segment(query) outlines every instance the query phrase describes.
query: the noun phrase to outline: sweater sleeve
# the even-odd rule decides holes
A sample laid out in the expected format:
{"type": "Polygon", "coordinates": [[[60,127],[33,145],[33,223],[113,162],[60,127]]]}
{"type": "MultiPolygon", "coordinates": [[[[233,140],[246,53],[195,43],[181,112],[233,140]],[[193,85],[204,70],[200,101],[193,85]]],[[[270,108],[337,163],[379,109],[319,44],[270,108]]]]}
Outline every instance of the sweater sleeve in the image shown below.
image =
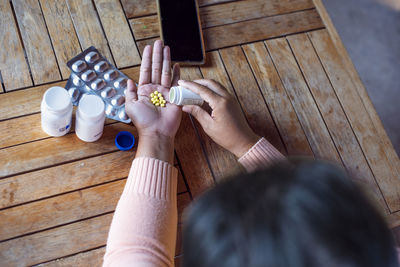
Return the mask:
{"type": "Polygon", "coordinates": [[[103,266],[174,266],[174,260],[177,224],[177,204],[176,200],[177,188],[177,169],[168,163],[163,161],[151,158],[136,158],[133,162],[130,171],[124,190],[118,203],[116,208],[109,232],[103,266]]]}
{"type": "Polygon", "coordinates": [[[273,163],[277,161],[283,160],[285,157],[270,143],[263,137],[238,160],[241,165],[249,172],[253,171],[260,168],[267,167],[273,163]]]}

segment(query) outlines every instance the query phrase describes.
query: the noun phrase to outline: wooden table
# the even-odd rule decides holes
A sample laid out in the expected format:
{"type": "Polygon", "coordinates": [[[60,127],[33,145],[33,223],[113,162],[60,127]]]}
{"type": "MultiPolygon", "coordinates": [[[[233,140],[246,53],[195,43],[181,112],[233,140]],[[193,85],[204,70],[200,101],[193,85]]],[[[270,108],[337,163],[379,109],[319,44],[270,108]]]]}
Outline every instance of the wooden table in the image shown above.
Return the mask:
{"type": "MultiPolygon", "coordinates": [[[[89,46],[94,45],[131,78],[138,80],[140,53],[145,45],[153,42],[159,35],[155,0],[68,0],[64,1],[42,0],[0,0],[0,68],[2,81],[0,91],[0,261],[2,266],[22,266],[42,263],[46,266],[99,266],[102,261],[109,227],[115,207],[123,188],[135,152],[119,152],[114,145],[114,137],[120,130],[136,131],[133,126],[107,119],[103,137],[95,143],[83,143],[72,131],[64,137],[56,138],[47,136],[40,128],[40,102],[45,89],[55,85],[64,86],[70,74],[65,62],[89,46]]],[[[400,162],[383,128],[380,120],[320,0],[251,0],[245,1],[199,0],[200,10],[207,53],[207,64],[201,67],[184,67],[181,74],[184,79],[206,78],[221,81],[237,99],[250,125],[258,134],[266,137],[282,152],[289,155],[305,155],[334,161],[343,166],[361,183],[392,226],[400,225],[400,162]]],[[[176,166],[179,170],[178,206],[180,212],[192,199],[227,175],[238,173],[242,171],[235,158],[212,142],[189,116],[184,116],[176,141],[176,166]]],[[[177,262],[181,253],[178,233],[177,262]]]]}

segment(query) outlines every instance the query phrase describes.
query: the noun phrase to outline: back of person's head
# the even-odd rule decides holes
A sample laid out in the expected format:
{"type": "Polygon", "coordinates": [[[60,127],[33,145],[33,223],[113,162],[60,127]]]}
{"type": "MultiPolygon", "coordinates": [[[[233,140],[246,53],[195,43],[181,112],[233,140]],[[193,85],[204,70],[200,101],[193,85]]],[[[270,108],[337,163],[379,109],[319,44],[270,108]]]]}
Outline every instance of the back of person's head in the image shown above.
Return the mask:
{"type": "Polygon", "coordinates": [[[327,163],[315,161],[291,160],[278,164],[268,169],[230,179],[217,186],[196,200],[187,213],[183,236],[183,266],[188,267],[218,266],[219,267],[254,266],[281,267],[311,267],[315,266],[338,267],[398,266],[396,251],[391,233],[383,219],[360,190],[357,185],[349,179],[345,172],[327,163]]]}

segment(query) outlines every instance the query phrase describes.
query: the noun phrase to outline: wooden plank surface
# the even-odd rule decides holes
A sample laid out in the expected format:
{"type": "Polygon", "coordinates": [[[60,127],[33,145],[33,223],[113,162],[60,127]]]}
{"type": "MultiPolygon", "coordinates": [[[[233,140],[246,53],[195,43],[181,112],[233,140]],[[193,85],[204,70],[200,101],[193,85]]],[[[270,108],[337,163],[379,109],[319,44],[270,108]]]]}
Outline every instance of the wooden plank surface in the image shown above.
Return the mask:
{"type": "Polygon", "coordinates": [[[113,211],[119,199],[125,185],[126,179],[104,184],[41,200],[0,211],[0,229],[6,229],[0,232],[0,240],[4,240],[45,229],[52,228],[59,225],[68,223],[113,211]]]}
{"type": "Polygon", "coordinates": [[[39,84],[60,80],[61,78],[57,63],[48,34],[46,26],[38,0],[29,0],[25,1],[19,0],[14,0],[12,1],[25,49],[34,83],[39,84]]]}
{"type": "MultiPolygon", "coordinates": [[[[83,251],[97,248],[106,244],[107,237],[113,214],[109,213],[80,221],[43,231],[13,239],[0,243],[0,261],[5,266],[21,266],[32,265],[51,260],[63,257],[83,251]],[[38,253],[38,251],[44,251],[47,253],[38,253]]],[[[178,211],[179,221],[183,211],[189,204],[191,200],[188,192],[177,196],[178,205],[178,211]]]]}
{"type": "Polygon", "coordinates": [[[272,40],[266,41],[266,44],[283,84],[290,99],[313,151],[313,152],[317,158],[331,160],[340,164],[341,161],[336,148],[331,138],[325,123],[305,82],[294,57],[285,38],[272,40]]]}
{"type": "Polygon", "coordinates": [[[263,136],[281,152],[286,154],[286,150],[283,144],[278,131],[268,109],[252,73],[242,49],[239,47],[232,47],[220,51],[221,56],[235,91],[235,92],[250,126],[258,135],[263,136]]]}
{"type": "MultiPolygon", "coordinates": [[[[114,181],[128,176],[132,160],[134,159],[134,153],[121,151],[76,161],[36,171],[14,176],[0,180],[0,191],[2,194],[0,197],[0,209],[32,201],[89,187],[96,185],[114,181]],[[99,169],[99,162],[103,164],[99,169]]],[[[183,176],[179,170],[178,175],[178,185],[177,192],[182,193],[187,191],[183,176]]]]}
{"type": "MultiPolygon", "coordinates": [[[[237,160],[235,156],[231,153],[218,145],[211,139],[207,135],[200,127],[199,132],[201,138],[204,145],[204,148],[209,160],[214,175],[217,181],[223,180],[222,178],[239,174],[244,172],[244,170],[237,160]]],[[[201,67],[201,71],[204,79],[212,79],[222,84],[234,98],[235,97],[235,93],[224,67],[218,51],[213,52],[208,52],[206,55],[206,64],[201,67]]]]}
{"type": "Polygon", "coordinates": [[[390,164],[390,160],[385,152],[386,147],[384,142],[382,142],[370,117],[366,116],[367,112],[349,75],[339,56],[335,47],[327,32],[323,31],[316,31],[309,34],[310,38],[323,66],[329,77],[337,96],[340,101],[355,134],[362,149],[380,187],[391,212],[396,211],[400,209],[400,175],[395,167],[390,164]]]}
{"type": "Polygon", "coordinates": [[[61,73],[63,79],[67,80],[71,72],[65,63],[69,60],[81,52],[79,41],[77,36],[65,1],[40,0],[40,3],[52,43],[61,73]]]}
{"type": "MultiPolygon", "coordinates": [[[[156,5],[156,1],[150,0],[121,0],[125,13],[128,18],[140,17],[149,15],[156,14],[157,10],[156,5]]],[[[227,2],[232,2],[236,0],[198,0],[197,2],[200,7],[209,5],[222,3],[227,2]]]]}
{"type": "Polygon", "coordinates": [[[160,36],[160,30],[159,25],[158,16],[154,15],[155,16],[149,16],[137,18],[129,20],[132,30],[136,40],[146,39],[160,36]]]}
{"type": "Polygon", "coordinates": [[[280,36],[322,28],[323,24],[318,14],[315,9],[287,14],[251,20],[215,27],[204,29],[203,33],[206,50],[212,50],[235,45],[257,41],[280,36]]]}
{"type": "MultiPolygon", "coordinates": [[[[0,149],[11,146],[17,145],[42,139],[49,138],[49,135],[42,130],[41,125],[41,113],[15,118],[11,120],[0,121],[0,132],[4,134],[2,139],[0,139],[0,149]]],[[[73,112],[72,120],[72,124],[70,132],[74,132],[75,122],[75,116],[73,112]]],[[[106,125],[117,122],[111,119],[106,119],[105,124],[106,125]]],[[[77,108],[74,107],[74,113],[77,108]]]]}
{"type": "Polygon", "coordinates": [[[389,164],[395,169],[398,174],[400,174],[400,162],[399,157],[394,148],[387,134],[380,118],[357,72],[347,52],[325,8],[320,0],[313,0],[313,2],[320,15],[323,20],[330,37],[337,51],[338,51],[337,56],[339,56],[348,73],[351,78],[354,85],[374,125],[382,143],[384,144],[385,148],[385,152],[389,160],[389,164]]]}
{"type": "MultiPolygon", "coordinates": [[[[40,105],[44,92],[49,88],[53,86],[59,86],[64,87],[67,81],[63,81],[34,87],[28,89],[15,91],[8,93],[4,94],[0,94],[0,120],[8,119],[16,117],[35,113],[40,112],[40,105]]],[[[122,70],[122,72],[132,79],[137,81],[139,77],[139,67],[133,67],[126,69],[122,70]]]]}
{"type": "Polygon", "coordinates": [[[141,60],[126,18],[119,0],[94,0],[96,8],[106,35],[117,67],[122,68],[140,64],[141,60]]]}
{"type": "Polygon", "coordinates": [[[313,8],[314,6],[311,0],[271,0],[267,1],[261,0],[248,0],[244,1],[240,1],[225,3],[226,4],[208,6],[200,8],[199,12],[203,28],[207,28],[249,20],[271,16],[284,14],[313,8]]]}
{"type": "Polygon", "coordinates": [[[106,249],[105,247],[101,247],[101,248],[94,249],[89,251],[83,252],[77,254],[72,256],[59,259],[42,264],[34,266],[38,267],[85,267],[89,266],[94,267],[101,267],[103,262],[103,257],[105,253],[106,249]]]}
{"type": "MultiPolygon", "coordinates": [[[[199,9],[200,18],[202,22],[201,25],[203,29],[218,26],[271,16],[285,14],[312,8],[314,7],[311,0],[296,0],[292,1],[288,0],[274,0],[270,1],[258,0],[249,0],[247,1],[241,1],[231,2],[221,5],[215,5],[203,7],[199,9]]],[[[160,29],[157,15],[151,15],[130,20],[135,37],[137,40],[160,36],[160,29]]]]}
{"type": "Polygon", "coordinates": [[[314,98],[327,126],[335,145],[346,168],[353,177],[360,179],[369,185],[376,195],[382,208],[388,209],[383,199],[378,186],[370,169],[364,155],[335,93],[328,78],[310,41],[307,34],[301,34],[288,37],[288,41],[310,89],[314,98]]]}
{"type": "Polygon", "coordinates": [[[72,20],[82,48],[83,50],[91,46],[95,46],[100,52],[104,56],[113,64],[115,64],[112,56],[100,22],[97,14],[91,0],[66,0],[72,20]]]}
{"type": "Polygon", "coordinates": [[[49,166],[75,160],[98,155],[119,150],[115,146],[114,140],[117,133],[124,130],[132,132],[137,137],[136,127],[122,123],[116,123],[104,127],[104,131],[101,139],[97,142],[87,143],[82,141],[74,134],[68,134],[60,138],[50,138],[18,146],[11,147],[0,150],[0,177],[8,176],[49,166]]]}
{"type": "Polygon", "coordinates": [[[128,176],[131,163],[134,157],[134,153],[118,151],[118,152],[102,155],[72,162],[36,171],[23,174],[0,180],[0,191],[3,193],[0,198],[0,209],[52,196],[85,188],[99,184],[105,183],[120,179],[128,176]],[[102,163],[102,167],[99,169],[99,163],[102,163]]]}
{"type": "Polygon", "coordinates": [[[259,42],[243,46],[244,51],[266,102],[270,110],[289,155],[296,155],[313,156],[313,153],[301,125],[283,85],[263,42],[259,42]]]}
{"type": "Polygon", "coordinates": [[[22,45],[12,11],[9,0],[0,0],[0,35],[2,39],[2,46],[0,50],[0,70],[3,83],[6,91],[11,91],[11,90],[23,87],[31,86],[32,82],[27,62],[26,61],[22,45]]]}
{"type": "MultiPolygon", "coordinates": [[[[201,144],[191,118],[187,113],[182,113],[182,121],[176,136],[175,148],[185,177],[190,191],[194,197],[199,195],[207,189],[214,185],[214,180],[201,144]]],[[[181,67],[181,78],[187,80],[193,80],[201,78],[201,73],[197,67],[181,67]]]]}

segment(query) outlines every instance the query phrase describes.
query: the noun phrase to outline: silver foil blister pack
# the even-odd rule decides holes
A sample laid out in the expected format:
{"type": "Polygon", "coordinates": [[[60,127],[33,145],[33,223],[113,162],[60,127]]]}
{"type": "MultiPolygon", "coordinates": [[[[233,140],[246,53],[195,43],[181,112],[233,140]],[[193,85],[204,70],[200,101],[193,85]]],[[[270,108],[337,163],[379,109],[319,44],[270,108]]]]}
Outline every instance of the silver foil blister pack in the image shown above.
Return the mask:
{"type": "Polygon", "coordinates": [[[131,121],[125,111],[125,94],[127,86],[128,77],[112,65],[108,60],[103,57],[95,47],[91,46],[75,57],[67,62],[67,66],[71,69],[72,73],[65,87],[71,97],[73,104],[77,106],[82,95],[87,94],[94,94],[100,96],[103,100],[105,104],[105,112],[107,117],[116,120],[126,123],[130,123],[131,121]]]}

